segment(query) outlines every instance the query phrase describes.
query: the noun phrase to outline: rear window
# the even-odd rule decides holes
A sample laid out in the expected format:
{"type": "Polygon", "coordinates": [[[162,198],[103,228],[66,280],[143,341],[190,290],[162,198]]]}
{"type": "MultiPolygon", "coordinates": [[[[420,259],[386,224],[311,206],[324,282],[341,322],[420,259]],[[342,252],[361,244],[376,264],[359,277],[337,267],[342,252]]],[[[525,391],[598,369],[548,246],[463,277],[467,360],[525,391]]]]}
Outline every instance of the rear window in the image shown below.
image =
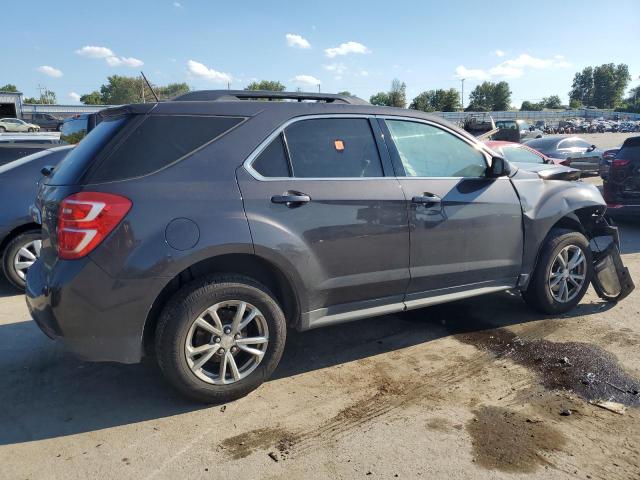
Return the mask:
{"type": "MultiPolygon", "coordinates": [[[[157,116],[151,115],[141,120],[126,137],[115,148],[107,152],[96,164],[88,179],[93,183],[118,180],[141,176],[154,172],[175,162],[218,137],[241,122],[243,118],[231,117],[177,116],[157,116]]],[[[101,128],[102,123],[96,129],[101,128]]]]}
{"type": "Polygon", "coordinates": [[[636,164],[640,164],[640,141],[630,142],[627,141],[618,152],[615,157],[617,159],[621,159],[628,160],[636,164]]]}
{"type": "Polygon", "coordinates": [[[65,158],[55,169],[47,183],[54,185],[71,185],[77,183],[82,175],[85,171],[93,158],[107,143],[117,132],[127,119],[125,116],[107,120],[102,122],[85,137],[65,158]]]}

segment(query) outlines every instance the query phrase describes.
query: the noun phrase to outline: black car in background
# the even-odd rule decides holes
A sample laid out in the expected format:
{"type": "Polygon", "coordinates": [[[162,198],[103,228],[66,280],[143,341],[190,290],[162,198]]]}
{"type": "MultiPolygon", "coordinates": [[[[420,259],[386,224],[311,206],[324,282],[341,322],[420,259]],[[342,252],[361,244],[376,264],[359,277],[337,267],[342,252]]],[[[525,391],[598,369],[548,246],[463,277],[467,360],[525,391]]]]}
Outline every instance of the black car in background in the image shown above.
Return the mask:
{"type": "Polygon", "coordinates": [[[603,193],[608,206],[607,213],[613,217],[629,217],[640,219],[640,136],[626,139],[622,146],[611,162],[608,176],[603,184],[603,193]]]}
{"type": "Polygon", "coordinates": [[[45,130],[52,131],[60,131],[63,123],[63,119],[54,115],[47,113],[34,113],[30,114],[23,114],[23,119],[39,126],[43,132],[45,130]]]}
{"type": "Polygon", "coordinates": [[[603,152],[595,146],[585,140],[575,136],[571,137],[556,135],[533,139],[526,142],[528,146],[552,158],[569,159],[572,167],[587,172],[598,173],[603,152]]]}
{"type": "Polygon", "coordinates": [[[40,254],[41,239],[40,225],[34,222],[29,212],[29,207],[34,201],[39,181],[42,176],[41,170],[46,167],[55,167],[74,146],[58,146],[22,158],[0,167],[0,256],[3,272],[8,281],[17,288],[23,289],[27,270],[40,254]]]}

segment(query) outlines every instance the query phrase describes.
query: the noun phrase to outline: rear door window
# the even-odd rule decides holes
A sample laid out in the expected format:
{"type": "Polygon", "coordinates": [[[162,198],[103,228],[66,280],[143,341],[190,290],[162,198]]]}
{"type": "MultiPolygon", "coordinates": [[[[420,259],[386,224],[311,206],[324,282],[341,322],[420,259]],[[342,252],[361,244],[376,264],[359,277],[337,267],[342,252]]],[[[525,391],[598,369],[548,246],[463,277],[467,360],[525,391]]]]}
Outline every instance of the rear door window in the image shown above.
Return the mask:
{"type": "Polygon", "coordinates": [[[321,118],[298,121],[285,129],[285,135],[290,157],[293,176],[297,178],[357,178],[380,177],[384,176],[381,161],[368,119],[362,118],[321,118]]]}
{"type": "Polygon", "coordinates": [[[88,180],[93,183],[118,180],[142,176],[152,173],[177,161],[188,154],[212,141],[241,122],[243,118],[235,117],[221,117],[165,115],[151,115],[143,119],[135,126],[131,126],[133,131],[110,152],[105,152],[103,160],[96,164],[88,180]]]}
{"type": "Polygon", "coordinates": [[[264,149],[252,164],[252,168],[258,173],[264,177],[289,177],[290,173],[288,161],[282,134],[280,134],[264,149]]]}

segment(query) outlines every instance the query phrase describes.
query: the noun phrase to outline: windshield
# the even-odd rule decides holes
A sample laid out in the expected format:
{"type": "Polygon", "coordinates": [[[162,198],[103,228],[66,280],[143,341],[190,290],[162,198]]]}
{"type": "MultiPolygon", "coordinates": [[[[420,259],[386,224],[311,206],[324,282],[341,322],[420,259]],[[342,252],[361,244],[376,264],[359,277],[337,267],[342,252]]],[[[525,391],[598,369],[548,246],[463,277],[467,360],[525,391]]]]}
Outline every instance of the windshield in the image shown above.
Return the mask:
{"type": "Polygon", "coordinates": [[[524,148],[516,146],[505,146],[501,148],[503,156],[510,162],[523,163],[530,163],[543,164],[544,162],[542,157],[524,148]]]}

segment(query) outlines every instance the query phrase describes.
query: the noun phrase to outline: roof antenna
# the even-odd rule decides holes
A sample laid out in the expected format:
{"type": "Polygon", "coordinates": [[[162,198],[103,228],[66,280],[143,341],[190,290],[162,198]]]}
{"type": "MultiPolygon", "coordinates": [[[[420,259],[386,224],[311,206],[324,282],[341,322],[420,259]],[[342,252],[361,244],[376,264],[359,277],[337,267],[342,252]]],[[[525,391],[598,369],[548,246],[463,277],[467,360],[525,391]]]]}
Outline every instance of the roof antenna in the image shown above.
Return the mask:
{"type": "Polygon", "coordinates": [[[159,99],[156,93],[152,87],[150,83],[145,75],[141,70],[140,72],[141,74],[148,87],[152,93],[155,98],[156,102],[159,103],[159,99]]]}

